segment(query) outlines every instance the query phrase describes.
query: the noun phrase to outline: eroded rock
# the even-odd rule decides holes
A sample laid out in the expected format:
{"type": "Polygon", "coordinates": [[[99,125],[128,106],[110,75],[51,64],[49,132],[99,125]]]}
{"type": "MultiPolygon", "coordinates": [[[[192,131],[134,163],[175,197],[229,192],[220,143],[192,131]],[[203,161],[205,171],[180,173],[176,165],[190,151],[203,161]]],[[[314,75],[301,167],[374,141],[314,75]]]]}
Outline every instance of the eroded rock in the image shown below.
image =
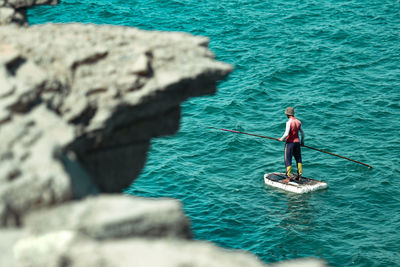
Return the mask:
{"type": "Polygon", "coordinates": [[[23,26],[27,26],[28,24],[27,20],[26,11],[24,10],[17,10],[11,7],[2,7],[0,4],[0,26],[3,25],[9,25],[11,24],[23,26]]]}
{"type": "Polygon", "coordinates": [[[2,139],[0,146],[0,226],[19,226],[21,222],[21,216],[32,209],[48,206],[72,199],[71,181],[70,174],[66,172],[61,160],[63,148],[73,140],[73,129],[44,106],[40,106],[29,112],[29,116],[22,114],[15,114],[0,126],[0,135],[2,139]]]}
{"type": "Polygon", "coordinates": [[[18,266],[16,260],[14,256],[14,252],[13,250],[16,243],[21,240],[28,237],[27,233],[22,229],[20,228],[10,228],[6,229],[0,229],[0,265],[3,267],[9,267],[18,266]]]}
{"type": "Polygon", "coordinates": [[[208,39],[187,34],[146,31],[126,27],[73,24],[50,24],[23,28],[8,26],[0,27],[0,136],[3,141],[0,147],[0,169],[3,174],[0,178],[0,224],[5,225],[19,225],[21,215],[30,210],[101,192],[120,192],[132,183],[144,166],[151,138],[175,133],[179,129],[180,115],[180,104],[189,97],[215,93],[217,81],[225,78],[232,69],[230,65],[215,61],[213,53],[207,48],[208,39]]]}
{"type": "Polygon", "coordinates": [[[94,242],[94,241],[74,232],[66,231],[48,233],[38,237],[33,237],[21,240],[16,246],[14,250],[19,263],[23,266],[48,266],[95,267],[99,266],[108,267],[129,266],[146,267],[153,266],[176,267],[186,266],[189,267],[218,267],[222,266],[239,267],[245,266],[250,267],[259,267],[266,266],[259,259],[252,255],[244,252],[224,250],[210,243],[198,241],[188,241],[173,239],[156,240],[142,239],[118,240],[111,240],[100,242],[94,242]]]}
{"type": "Polygon", "coordinates": [[[34,234],[43,234],[48,232],[66,230],[79,232],[92,238],[101,240],[105,239],[138,237],[167,238],[165,237],[188,239],[192,238],[189,219],[185,216],[180,202],[172,199],[154,199],[142,198],[125,195],[103,195],[98,197],[90,197],[85,200],[72,202],[52,208],[35,212],[29,216],[24,221],[24,225],[34,234]]]}

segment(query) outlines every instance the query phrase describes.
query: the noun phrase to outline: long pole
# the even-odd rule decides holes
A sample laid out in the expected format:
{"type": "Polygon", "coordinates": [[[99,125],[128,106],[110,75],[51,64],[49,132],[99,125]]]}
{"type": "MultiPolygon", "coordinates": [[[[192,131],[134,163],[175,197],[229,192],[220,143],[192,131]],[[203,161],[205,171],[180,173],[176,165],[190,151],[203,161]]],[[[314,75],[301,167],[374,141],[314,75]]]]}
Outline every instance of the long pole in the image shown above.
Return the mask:
{"type": "MultiPolygon", "coordinates": [[[[305,147],[314,150],[331,155],[345,159],[356,163],[361,164],[370,168],[374,168],[372,166],[365,163],[348,158],[340,155],[329,152],[319,149],[304,145],[303,147],[305,147]]],[[[248,133],[233,130],[225,129],[221,129],[213,127],[208,127],[215,129],[230,132],[241,134],[243,134],[253,136],[263,138],[274,140],[281,142],[279,139],[271,137],[259,135],[248,133]]]]}

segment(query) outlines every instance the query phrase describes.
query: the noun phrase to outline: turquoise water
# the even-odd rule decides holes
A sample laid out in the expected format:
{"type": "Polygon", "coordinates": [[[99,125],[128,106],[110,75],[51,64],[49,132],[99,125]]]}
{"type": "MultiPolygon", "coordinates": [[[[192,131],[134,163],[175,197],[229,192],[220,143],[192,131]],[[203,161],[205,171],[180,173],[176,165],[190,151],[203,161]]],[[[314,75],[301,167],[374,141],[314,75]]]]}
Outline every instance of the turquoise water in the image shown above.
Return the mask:
{"type": "Polygon", "coordinates": [[[185,211],[191,218],[195,238],[212,241],[224,247],[251,251],[267,262],[310,256],[323,258],[332,266],[400,266],[400,121],[400,1],[391,0],[314,1],[288,0],[265,1],[257,0],[168,0],[127,1],[117,0],[65,0],[56,7],[40,7],[29,11],[31,23],[56,22],[76,22],[125,25],[151,30],[183,31],[211,37],[210,47],[216,54],[217,59],[234,64],[235,70],[226,81],[221,83],[217,95],[192,99],[184,103],[181,130],[174,136],[153,140],[147,164],[138,180],[126,191],[136,195],[177,198],[183,201],[185,211]],[[374,165],[373,169],[312,150],[303,149],[304,176],[327,180],[330,186],[327,190],[304,195],[294,195],[263,186],[263,173],[283,170],[283,144],[270,140],[214,130],[206,127],[211,126],[276,137],[283,135],[286,119],[283,111],[288,106],[294,106],[306,134],[306,144],[374,165]]]}

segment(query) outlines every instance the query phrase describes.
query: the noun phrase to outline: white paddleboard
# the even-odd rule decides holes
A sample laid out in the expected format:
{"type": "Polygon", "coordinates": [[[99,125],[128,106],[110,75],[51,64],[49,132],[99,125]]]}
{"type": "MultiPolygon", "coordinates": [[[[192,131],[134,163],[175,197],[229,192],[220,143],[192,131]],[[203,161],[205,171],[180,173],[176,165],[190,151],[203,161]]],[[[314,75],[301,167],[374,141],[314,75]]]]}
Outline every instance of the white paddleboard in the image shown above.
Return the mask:
{"type": "Polygon", "coordinates": [[[293,181],[286,183],[282,181],[286,179],[285,173],[268,173],[264,175],[264,180],[265,184],[274,187],[282,189],[291,192],[301,194],[319,190],[327,188],[328,184],[324,181],[320,181],[309,178],[303,177],[301,182],[293,181]]]}

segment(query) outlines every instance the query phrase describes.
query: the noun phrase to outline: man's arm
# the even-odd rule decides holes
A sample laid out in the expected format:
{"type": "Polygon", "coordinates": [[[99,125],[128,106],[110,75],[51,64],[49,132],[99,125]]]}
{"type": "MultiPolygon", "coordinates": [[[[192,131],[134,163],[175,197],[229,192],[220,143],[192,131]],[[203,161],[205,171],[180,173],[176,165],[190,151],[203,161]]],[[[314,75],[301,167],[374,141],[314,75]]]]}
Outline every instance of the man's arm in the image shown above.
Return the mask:
{"type": "Polygon", "coordinates": [[[286,124],[286,127],[285,132],[281,138],[279,138],[280,141],[284,141],[285,138],[289,135],[290,127],[290,120],[288,120],[286,124]]]}

